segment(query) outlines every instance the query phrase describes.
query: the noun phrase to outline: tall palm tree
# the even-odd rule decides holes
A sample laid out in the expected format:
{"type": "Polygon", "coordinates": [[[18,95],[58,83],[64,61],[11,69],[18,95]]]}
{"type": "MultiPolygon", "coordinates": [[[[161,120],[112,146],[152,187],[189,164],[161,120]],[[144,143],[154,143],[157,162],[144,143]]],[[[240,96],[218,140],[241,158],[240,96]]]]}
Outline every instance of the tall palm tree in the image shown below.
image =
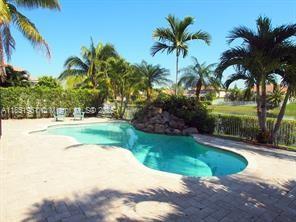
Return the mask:
{"type": "Polygon", "coordinates": [[[18,7],[29,8],[39,8],[60,9],[59,0],[0,0],[0,78],[3,79],[5,75],[5,55],[8,61],[10,60],[12,51],[15,47],[15,41],[11,33],[11,26],[14,25],[23,35],[27,39],[32,43],[33,47],[42,47],[46,50],[46,54],[50,57],[50,51],[48,45],[44,39],[41,35],[36,27],[26,16],[19,12],[18,7]]]}
{"type": "Polygon", "coordinates": [[[283,65],[283,59],[289,52],[289,42],[296,33],[296,24],[288,25],[284,25],[274,28],[272,27],[270,18],[265,17],[259,17],[256,22],[257,24],[257,30],[255,31],[243,26],[238,27],[233,29],[228,37],[230,43],[237,39],[243,39],[242,45],[228,50],[222,54],[220,63],[217,70],[218,75],[221,77],[224,70],[231,66],[236,66],[240,69],[244,69],[248,70],[256,82],[257,106],[257,111],[261,134],[267,135],[268,133],[266,123],[266,119],[267,109],[266,105],[267,101],[266,84],[269,77],[275,74],[274,71],[283,65]]]}
{"type": "MultiPolygon", "coordinates": [[[[178,82],[178,74],[179,70],[178,66],[179,60],[179,56],[186,57],[189,51],[188,42],[192,40],[201,40],[208,44],[210,43],[210,35],[206,32],[200,30],[196,32],[192,33],[188,31],[189,26],[194,24],[194,17],[185,17],[182,21],[172,15],[168,15],[166,19],[169,24],[169,28],[158,28],[153,32],[153,37],[157,39],[157,42],[152,46],[151,51],[152,57],[159,52],[163,52],[165,51],[169,54],[175,52],[176,56],[176,85],[178,82]]],[[[176,86],[175,94],[177,94],[177,88],[176,86]]]]}
{"type": "MultiPolygon", "coordinates": [[[[18,7],[31,8],[39,8],[60,9],[60,6],[58,0],[0,0],[0,81],[4,80],[5,76],[5,54],[8,61],[11,57],[12,51],[15,47],[15,41],[11,33],[10,29],[13,24],[22,34],[27,39],[32,43],[33,47],[37,47],[36,46],[45,48],[48,56],[50,56],[49,46],[39,32],[35,25],[24,15],[18,11],[18,7]]],[[[1,112],[0,115],[0,137],[2,133],[1,129],[1,112]]],[[[1,109],[1,103],[0,106],[1,109]]]]}
{"type": "Polygon", "coordinates": [[[142,78],[143,84],[146,91],[147,98],[147,102],[151,102],[151,96],[152,90],[154,85],[161,85],[169,83],[171,81],[167,78],[169,75],[169,70],[164,68],[161,68],[160,65],[155,65],[149,64],[145,61],[143,61],[139,64],[135,64],[135,70],[142,78]]]}
{"type": "Polygon", "coordinates": [[[208,65],[205,63],[200,64],[197,59],[196,57],[192,57],[193,63],[194,64],[187,67],[180,71],[183,73],[179,81],[179,84],[183,84],[186,88],[190,87],[195,89],[196,100],[199,101],[200,97],[200,92],[203,86],[204,87],[206,88],[212,86],[217,91],[220,85],[220,81],[215,75],[214,69],[215,65],[216,64],[210,64],[208,65]]]}
{"type": "Polygon", "coordinates": [[[96,47],[92,39],[91,41],[90,48],[84,47],[81,48],[81,52],[82,58],[76,56],[72,56],[67,59],[64,64],[65,69],[58,78],[62,80],[68,77],[73,76],[84,76],[86,77],[81,85],[88,86],[93,88],[97,88],[99,80],[100,75],[104,75],[106,70],[108,58],[113,57],[117,57],[118,55],[113,45],[109,44],[105,44],[99,43],[96,47]]]}

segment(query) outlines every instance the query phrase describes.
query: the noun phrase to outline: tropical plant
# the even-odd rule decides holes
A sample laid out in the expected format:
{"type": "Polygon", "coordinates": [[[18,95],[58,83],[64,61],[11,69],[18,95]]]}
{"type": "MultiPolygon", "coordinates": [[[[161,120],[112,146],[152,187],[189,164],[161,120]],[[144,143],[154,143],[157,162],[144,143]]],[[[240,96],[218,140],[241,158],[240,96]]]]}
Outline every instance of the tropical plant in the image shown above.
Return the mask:
{"type": "Polygon", "coordinates": [[[33,47],[40,47],[45,49],[47,55],[50,56],[49,46],[39,32],[35,25],[24,15],[18,10],[19,7],[28,8],[39,8],[60,9],[60,6],[58,0],[1,0],[0,3],[0,78],[3,79],[5,75],[5,55],[7,60],[10,60],[12,51],[15,47],[15,41],[11,33],[11,26],[14,25],[23,35],[27,39],[32,43],[33,47]]]}
{"type": "Polygon", "coordinates": [[[104,77],[105,79],[107,67],[107,62],[108,58],[113,57],[117,57],[118,55],[113,45],[109,44],[105,44],[99,43],[96,47],[92,39],[91,43],[89,48],[83,47],[81,49],[81,53],[82,59],[76,56],[72,56],[67,59],[64,64],[65,69],[59,77],[60,80],[64,80],[71,76],[85,76],[84,81],[78,85],[88,88],[94,88],[94,89],[98,87],[99,78],[104,77]]]}
{"type": "Polygon", "coordinates": [[[227,100],[234,101],[241,101],[243,97],[243,91],[236,86],[238,85],[235,85],[234,88],[232,88],[228,89],[226,97],[227,100]]]}
{"type": "MultiPolygon", "coordinates": [[[[228,50],[222,54],[220,63],[217,69],[217,73],[221,78],[223,73],[229,66],[234,66],[237,72],[248,72],[248,74],[252,76],[256,86],[256,90],[257,112],[260,129],[260,134],[265,135],[269,134],[266,123],[267,105],[267,101],[266,84],[269,77],[275,75],[275,70],[279,69],[285,62],[284,58],[291,52],[291,37],[295,36],[296,32],[296,24],[288,25],[284,25],[274,28],[271,25],[271,20],[266,17],[259,17],[257,20],[257,30],[255,31],[243,26],[241,26],[232,30],[228,38],[230,43],[237,39],[242,39],[243,41],[242,45],[228,50]]],[[[259,142],[268,142],[269,138],[264,136],[265,140],[259,142]]]]}
{"type": "MultiPolygon", "coordinates": [[[[245,90],[244,88],[243,96],[238,99],[234,99],[237,100],[251,100],[253,92],[254,87],[255,87],[258,85],[256,84],[257,80],[257,76],[252,73],[248,70],[239,65],[239,66],[234,67],[235,71],[235,73],[229,76],[227,80],[225,81],[224,85],[226,89],[228,89],[232,83],[233,83],[239,80],[243,80],[245,85],[245,90]]],[[[269,85],[270,84],[276,85],[277,83],[276,79],[274,75],[268,75],[266,81],[269,85]]]]}
{"type": "Polygon", "coordinates": [[[184,86],[179,84],[173,83],[168,91],[169,93],[167,94],[172,95],[174,91],[175,95],[177,92],[177,96],[183,96],[185,94],[185,90],[184,86]]]}
{"type": "Polygon", "coordinates": [[[170,82],[171,81],[167,78],[169,75],[169,70],[164,68],[161,68],[160,65],[155,65],[149,64],[145,61],[143,61],[139,64],[135,64],[135,71],[140,75],[142,79],[143,87],[145,88],[147,97],[147,102],[151,102],[151,98],[152,90],[155,85],[164,85],[170,82]]]}
{"type": "MultiPolygon", "coordinates": [[[[183,58],[187,56],[189,49],[188,42],[194,40],[201,40],[208,44],[210,43],[210,35],[206,32],[200,30],[196,32],[192,33],[188,31],[189,26],[194,24],[194,17],[185,17],[182,21],[172,15],[168,15],[166,19],[169,24],[169,28],[157,28],[153,33],[153,37],[158,41],[151,47],[151,51],[152,57],[159,52],[163,52],[165,51],[169,54],[175,52],[176,56],[176,84],[178,83],[178,79],[179,67],[178,69],[179,61],[179,57],[182,56],[183,58]]],[[[177,87],[175,90],[175,94],[177,94],[177,87]]]]}
{"type": "Polygon", "coordinates": [[[55,78],[51,76],[41,76],[43,77],[39,77],[36,86],[51,88],[57,88],[61,87],[61,86],[58,80],[55,78]]]}
{"type": "Polygon", "coordinates": [[[284,97],[284,92],[282,92],[278,87],[276,88],[275,88],[271,94],[269,94],[267,98],[268,104],[272,109],[280,106],[281,103],[284,97]]]}
{"type": "Polygon", "coordinates": [[[210,64],[208,65],[205,63],[200,64],[197,59],[196,57],[192,57],[193,63],[193,65],[191,65],[181,70],[182,74],[183,73],[180,79],[178,84],[182,84],[187,88],[195,88],[196,101],[200,101],[200,92],[202,88],[202,87],[206,88],[210,87],[217,91],[219,90],[220,82],[220,81],[215,75],[213,67],[216,65],[214,64],[210,64]]]}
{"type": "Polygon", "coordinates": [[[118,57],[118,58],[113,57],[113,58],[108,59],[108,78],[106,81],[113,87],[110,87],[110,93],[115,105],[115,112],[114,114],[116,118],[123,118],[128,104],[130,102],[131,96],[137,94],[141,85],[141,77],[129,63],[122,58],[118,57]]]}
{"type": "Polygon", "coordinates": [[[26,87],[30,86],[29,75],[30,74],[26,71],[18,71],[14,69],[11,65],[6,65],[5,68],[5,72],[6,74],[2,82],[0,80],[0,86],[3,87],[13,87],[17,86],[22,87],[26,87]]]}

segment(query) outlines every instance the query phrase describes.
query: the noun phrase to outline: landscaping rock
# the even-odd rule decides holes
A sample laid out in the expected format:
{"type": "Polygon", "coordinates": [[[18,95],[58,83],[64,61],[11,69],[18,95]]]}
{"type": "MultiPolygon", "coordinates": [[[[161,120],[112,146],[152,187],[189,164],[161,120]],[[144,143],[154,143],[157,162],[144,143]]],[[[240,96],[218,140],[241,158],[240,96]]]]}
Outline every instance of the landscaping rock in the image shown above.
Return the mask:
{"type": "Polygon", "coordinates": [[[157,124],[154,126],[154,132],[159,133],[164,133],[165,131],[165,125],[157,124]]]}
{"type": "Polygon", "coordinates": [[[186,135],[197,134],[198,132],[197,128],[193,127],[188,127],[190,128],[186,128],[182,131],[183,135],[186,135]]]}
{"type": "Polygon", "coordinates": [[[168,112],[156,107],[149,107],[145,112],[145,116],[140,117],[142,118],[134,119],[132,122],[133,126],[138,129],[144,131],[154,133],[163,133],[173,135],[187,135],[197,133],[197,129],[195,128],[186,126],[184,120],[172,115],[168,112]]]}

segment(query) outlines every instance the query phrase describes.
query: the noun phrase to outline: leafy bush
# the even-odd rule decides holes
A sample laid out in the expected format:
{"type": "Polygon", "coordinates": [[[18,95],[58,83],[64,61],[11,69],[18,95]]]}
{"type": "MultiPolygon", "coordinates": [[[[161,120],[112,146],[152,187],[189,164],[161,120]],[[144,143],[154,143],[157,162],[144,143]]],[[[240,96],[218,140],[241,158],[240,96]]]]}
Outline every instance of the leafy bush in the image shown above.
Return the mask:
{"type": "Polygon", "coordinates": [[[200,133],[208,133],[210,134],[214,132],[215,124],[215,119],[209,115],[206,105],[200,103],[196,103],[196,100],[193,98],[189,98],[182,96],[173,96],[161,94],[156,100],[139,111],[135,114],[135,118],[141,118],[145,115],[145,111],[149,106],[153,106],[157,107],[162,108],[163,111],[166,111],[184,120],[186,125],[194,127],[198,129],[200,133]]]}
{"type": "Polygon", "coordinates": [[[44,87],[52,88],[56,88],[61,87],[58,81],[58,80],[51,76],[43,76],[38,78],[37,86],[44,87]]]}
{"type": "MultiPolygon", "coordinates": [[[[237,115],[231,115],[211,114],[215,120],[216,124],[215,130],[215,134],[221,135],[225,135],[238,136],[241,138],[252,140],[260,140],[260,142],[265,142],[268,140],[269,134],[264,133],[264,134],[260,133],[258,123],[257,117],[237,115]]],[[[276,139],[276,144],[291,145],[296,144],[296,120],[283,120],[279,131],[278,136],[276,139]]],[[[276,120],[272,118],[267,118],[267,127],[270,132],[276,120]]]]}
{"type": "Polygon", "coordinates": [[[10,87],[6,88],[0,88],[1,103],[2,111],[3,118],[29,118],[48,117],[52,116],[52,112],[55,108],[59,107],[63,107],[68,109],[70,114],[74,107],[80,107],[84,109],[87,107],[94,107],[98,108],[101,104],[99,91],[97,90],[82,89],[72,90],[64,90],[60,88],[51,89],[46,87],[35,87],[31,88],[17,87],[10,87]],[[29,108],[33,112],[28,112],[29,108]]]}

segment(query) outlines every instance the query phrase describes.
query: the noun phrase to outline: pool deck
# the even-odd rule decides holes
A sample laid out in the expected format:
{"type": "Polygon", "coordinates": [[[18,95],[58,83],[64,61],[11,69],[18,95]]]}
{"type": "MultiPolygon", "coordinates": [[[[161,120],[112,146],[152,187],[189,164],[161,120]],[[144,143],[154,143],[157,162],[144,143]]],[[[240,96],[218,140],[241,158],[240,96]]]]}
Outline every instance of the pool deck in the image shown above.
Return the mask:
{"type": "Polygon", "coordinates": [[[277,221],[288,222],[296,220],[296,153],[254,146],[242,143],[200,135],[195,136],[197,141],[236,152],[243,155],[249,162],[248,167],[241,173],[229,176],[198,179],[152,170],[139,163],[128,150],[92,145],[79,145],[74,139],[63,136],[47,135],[43,133],[29,133],[27,132],[43,129],[50,125],[86,123],[107,121],[103,119],[92,118],[81,121],[75,121],[68,119],[62,123],[53,122],[52,119],[22,120],[3,120],[3,136],[0,143],[0,222],[25,222],[38,221],[42,222],[127,221],[204,221],[208,222],[253,221],[277,221]]]}

